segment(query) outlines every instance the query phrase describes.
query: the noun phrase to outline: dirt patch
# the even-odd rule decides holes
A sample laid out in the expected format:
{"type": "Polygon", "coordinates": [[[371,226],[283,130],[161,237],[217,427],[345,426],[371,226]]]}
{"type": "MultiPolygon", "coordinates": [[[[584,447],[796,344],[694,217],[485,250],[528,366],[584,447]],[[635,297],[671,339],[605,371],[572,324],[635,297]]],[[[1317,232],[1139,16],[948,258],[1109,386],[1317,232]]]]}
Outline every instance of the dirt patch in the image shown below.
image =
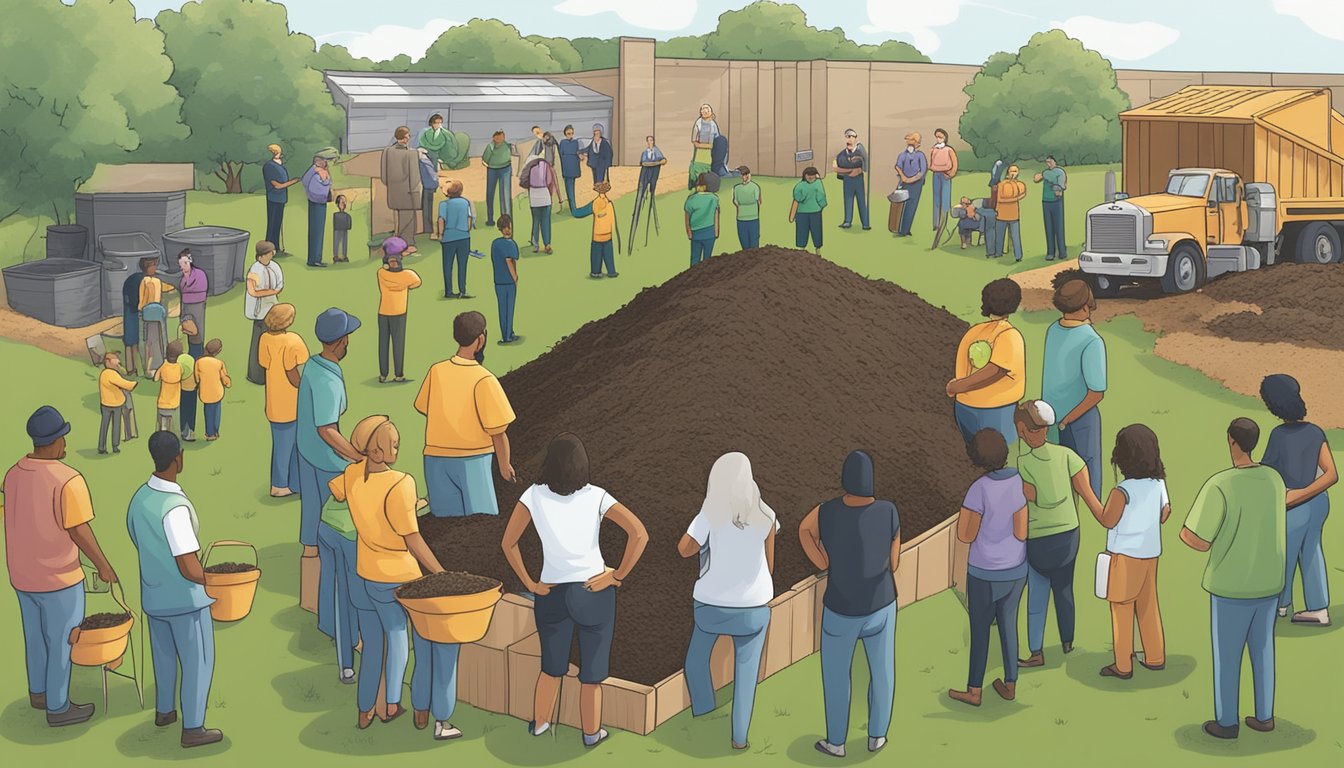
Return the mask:
{"type": "Polygon", "coordinates": [[[89,615],[82,620],[78,628],[82,631],[86,631],[111,628],[125,623],[131,620],[131,613],[116,613],[106,612],[89,615]]]}
{"type": "MultiPolygon", "coordinates": [[[[1121,315],[1137,316],[1147,331],[1160,335],[1154,349],[1160,357],[1197,369],[1235,392],[1257,398],[1261,380],[1269,374],[1286,372],[1298,378],[1310,407],[1313,421],[1326,428],[1344,428],[1344,402],[1335,396],[1337,372],[1344,369],[1344,317],[1337,309],[1344,304],[1344,266],[1285,263],[1259,270],[1220,277],[1194,293],[1170,297],[1154,287],[1126,289],[1120,298],[1100,301],[1093,318],[1098,324],[1121,315]]],[[[1051,280],[1063,269],[1076,267],[1076,261],[1014,275],[1023,288],[1023,309],[1055,311],[1051,303],[1051,280]]]]}
{"type": "Polygon", "coordinates": [[[232,574],[252,572],[259,569],[256,565],[246,563],[230,562],[224,562],[203,568],[205,573],[216,574],[232,574]]]}
{"type": "Polygon", "coordinates": [[[404,585],[396,590],[396,597],[411,599],[441,597],[477,594],[501,587],[501,580],[482,576],[462,571],[446,571],[441,573],[428,575],[404,585]]]}
{"type": "MultiPolygon", "coordinates": [[[[691,597],[698,562],[679,558],[675,546],[702,502],[710,465],[724,452],[741,451],[750,457],[764,497],[784,524],[776,546],[775,590],[782,594],[813,571],[798,545],[797,524],[811,507],[838,494],[840,466],[849,450],[863,447],[875,457],[878,495],[897,502],[907,542],[954,513],[975,473],[969,465],[944,392],[955,348],[967,324],[891,283],[871,280],[804,252],[769,248],[714,258],[640,294],[615,314],[584,326],[545,355],[502,378],[520,417],[509,432],[520,484],[497,487],[502,517],[421,518],[422,531],[444,566],[494,576],[512,590],[521,588],[498,550],[505,521],[522,491],[536,478],[549,439],[568,430],[584,439],[593,470],[593,480],[641,517],[651,536],[644,558],[621,589],[612,660],[613,676],[653,684],[681,668],[691,628],[691,597]]],[[[603,526],[601,544],[608,565],[618,564],[626,539],[614,525],[603,526]]],[[[540,543],[531,531],[523,541],[524,558],[535,577],[541,562],[540,543]]]]}

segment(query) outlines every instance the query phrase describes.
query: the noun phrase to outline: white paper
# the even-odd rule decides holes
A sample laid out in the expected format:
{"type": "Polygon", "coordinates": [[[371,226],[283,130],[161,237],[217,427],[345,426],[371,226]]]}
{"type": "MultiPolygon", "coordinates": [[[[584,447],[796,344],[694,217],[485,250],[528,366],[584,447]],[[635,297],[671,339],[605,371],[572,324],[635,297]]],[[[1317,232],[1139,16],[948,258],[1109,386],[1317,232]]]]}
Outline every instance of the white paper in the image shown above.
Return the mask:
{"type": "Polygon", "coordinates": [[[1099,599],[1106,599],[1108,595],[1109,577],[1109,573],[1111,561],[1111,554],[1104,552],[1098,554],[1096,564],[1094,593],[1099,599]]]}

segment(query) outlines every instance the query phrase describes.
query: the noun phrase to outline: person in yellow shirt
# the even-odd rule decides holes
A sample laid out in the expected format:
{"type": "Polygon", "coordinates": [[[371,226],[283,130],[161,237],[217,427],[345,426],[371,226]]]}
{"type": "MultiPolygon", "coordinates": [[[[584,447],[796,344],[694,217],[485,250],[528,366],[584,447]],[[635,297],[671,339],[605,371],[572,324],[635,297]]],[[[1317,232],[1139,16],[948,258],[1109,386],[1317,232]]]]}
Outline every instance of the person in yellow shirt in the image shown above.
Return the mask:
{"type": "Polygon", "coordinates": [[[1021,299],[1021,287],[1008,277],[989,282],[982,290],[982,313],[988,320],[971,327],[961,339],[955,358],[955,376],[946,386],[946,394],[955,400],[954,407],[956,422],[964,440],[969,443],[978,431],[987,427],[999,431],[1010,446],[1017,437],[1013,416],[1016,405],[1025,396],[1025,343],[1020,331],[1007,319],[1018,309],[1021,299]]]}
{"type": "Polygon", "coordinates": [[[384,252],[383,267],[376,273],[380,297],[378,314],[379,356],[379,383],[386,383],[389,372],[389,346],[395,365],[395,382],[405,382],[404,369],[405,340],[407,321],[409,292],[421,286],[423,281],[415,271],[402,268],[402,259],[408,248],[406,241],[400,237],[393,236],[385,240],[382,247],[384,252]]]}
{"type": "Polygon", "coordinates": [[[157,401],[157,410],[156,431],[173,431],[173,419],[180,406],[183,372],[178,360],[184,350],[180,341],[173,341],[168,343],[165,351],[166,361],[156,369],[153,380],[160,382],[160,389],[157,401]]]}
{"type": "MultiPolygon", "coordinates": [[[[414,477],[391,468],[399,456],[400,433],[387,416],[377,415],[363,418],[352,431],[350,441],[363,460],[348,467],[328,483],[334,501],[348,503],[357,538],[355,571],[374,610],[361,612],[360,627],[363,646],[358,674],[358,727],[363,730],[372,724],[380,680],[385,680],[387,712],[384,722],[393,720],[406,712],[400,702],[408,656],[407,615],[395,598],[396,588],[421,576],[421,568],[432,574],[444,570],[420,534],[415,513],[417,494],[414,477]]],[[[436,718],[435,739],[448,739],[462,736],[448,721],[455,703],[455,674],[459,645],[430,643],[415,635],[416,663],[412,685],[417,727],[426,727],[431,708],[436,718]]]]}
{"type": "MultiPolygon", "coordinates": [[[[104,367],[98,377],[101,420],[99,432],[98,454],[107,455],[107,439],[110,426],[112,453],[118,453],[121,440],[121,426],[130,392],[137,386],[137,382],[126,379],[119,370],[120,362],[119,355],[115,352],[105,354],[103,361],[104,367]]],[[[133,438],[128,431],[127,440],[133,438]]]]}
{"type": "Polygon", "coordinates": [[[459,314],[453,321],[453,337],[460,347],[456,355],[430,367],[415,401],[415,409],[426,416],[424,471],[430,509],[436,517],[455,517],[476,514],[499,515],[491,471],[492,457],[497,457],[500,477],[511,483],[517,478],[511,464],[507,428],[515,419],[515,414],[497,378],[482,366],[486,344],[486,320],[483,314],[473,311],[459,314]]]}
{"type": "Polygon", "coordinates": [[[265,414],[270,426],[272,445],[270,476],[271,480],[270,495],[277,499],[299,493],[299,477],[296,421],[300,368],[310,356],[302,337],[288,330],[296,319],[295,305],[281,302],[270,309],[264,319],[266,330],[258,342],[258,360],[265,372],[265,414]]]}
{"type": "Polygon", "coordinates": [[[607,195],[611,190],[610,182],[600,181],[593,188],[597,197],[585,205],[571,211],[575,219],[591,215],[594,219],[590,252],[590,278],[601,278],[604,265],[607,278],[616,278],[618,274],[615,269],[613,235],[619,236],[616,224],[616,213],[614,205],[607,195]]]}
{"type": "Polygon", "coordinates": [[[226,389],[231,388],[231,380],[224,363],[219,357],[223,345],[220,339],[216,338],[206,342],[203,356],[195,362],[194,378],[199,390],[198,395],[203,407],[207,442],[218,440],[222,411],[222,402],[226,389]]]}
{"type": "Polygon", "coordinates": [[[157,270],[157,260],[146,259],[143,265],[144,277],[140,284],[139,304],[138,309],[142,312],[147,305],[155,303],[162,303],[164,294],[175,290],[174,286],[164,282],[156,276],[157,270]]]}
{"type": "Polygon", "coordinates": [[[1019,169],[1017,165],[1010,165],[1003,180],[999,182],[997,189],[997,241],[1000,245],[1002,255],[1008,252],[1008,241],[1005,235],[1011,238],[1016,263],[1023,259],[1020,231],[1020,201],[1027,196],[1026,184],[1018,179],[1019,169]]]}
{"type": "Polygon", "coordinates": [[[157,259],[151,257],[140,260],[141,269],[144,273],[138,289],[138,310],[145,327],[144,350],[145,371],[151,377],[163,359],[166,334],[167,308],[164,303],[164,294],[175,290],[173,286],[164,282],[156,276],[158,266],[157,259]]]}

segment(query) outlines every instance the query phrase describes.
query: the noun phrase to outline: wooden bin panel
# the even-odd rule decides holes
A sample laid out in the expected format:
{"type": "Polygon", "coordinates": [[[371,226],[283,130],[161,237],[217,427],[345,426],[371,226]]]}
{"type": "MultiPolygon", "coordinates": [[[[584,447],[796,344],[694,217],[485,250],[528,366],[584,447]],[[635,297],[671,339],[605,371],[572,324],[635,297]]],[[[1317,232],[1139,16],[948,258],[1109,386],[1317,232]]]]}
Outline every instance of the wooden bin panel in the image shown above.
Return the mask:
{"type": "Polygon", "coordinates": [[[913,603],[917,598],[918,564],[920,553],[919,547],[913,546],[902,550],[895,578],[896,583],[898,608],[903,608],[913,603]]]}
{"type": "Polygon", "coordinates": [[[955,528],[950,538],[951,558],[951,587],[964,594],[966,590],[966,580],[968,561],[969,545],[956,539],[955,528]]]}
{"type": "Polygon", "coordinates": [[[813,630],[813,647],[819,651],[820,647],[822,624],[822,616],[824,608],[824,598],[828,582],[828,574],[823,574],[818,577],[815,590],[813,616],[814,623],[813,630]]]}
{"type": "Polygon", "coordinates": [[[476,644],[463,644],[460,649],[457,697],[461,701],[483,710],[498,713],[509,713],[509,667],[507,650],[491,648],[476,644]]]}
{"type": "Polygon", "coordinates": [[[690,707],[690,699],[684,671],[678,671],[654,686],[655,710],[655,728],[690,707]]]}
{"type": "Polygon", "coordinates": [[[792,620],[793,632],[791,646],[791,663],[795,663],[818,650],[816,628],[817,617],[815,607],[819,578],[814,575],[796,584],[792,590],[796,595],[794,599],[792,620]]]}
{"type": "Polygon", "coordinates": [[[519,594],[505,594],[496,606],[487,633],[477,644],[494,649],[505,650],[513,644],[537,632],[536,628],[532,601],[519,594]]]}
{"type": "MultiPolygon", "coordinates": [[[[539,636],[535,633],[508,647],[507,651],[508,661],[507,681],[508,691],[508,714],[525,721],[533,719],[533,702],[537,678],[541,670],[539,636]]],[[[575,668],[571,664],[569,672],[562,683],[558,721],[562,724],[577,726],[579,722],[578,703],[578,682],[575,668]]]]}
{"type": "Polygon", "coordinates": [[[657,726],[656,715],[657,698],[655,687],[612,678],[603,682],[602,719],[604,725],[613,727],[643,735],[650,733],[657,726]]]}
{"type": "Polygon", "coordinates": [[[922,540],[917,546],[919,552],[916,590],[916,599],[921,600],[945,590],[950,586],[951,564],[950,527],[943,523],[931,536],[922,540]]]}
{"type": "Polygon", "coordinates": [[[793,662],[792,651],[794,606],[799,595],[791,590],[770,601],[771,619],[767,630],[759,677],[760,682],[788,666],[793,662]]]}

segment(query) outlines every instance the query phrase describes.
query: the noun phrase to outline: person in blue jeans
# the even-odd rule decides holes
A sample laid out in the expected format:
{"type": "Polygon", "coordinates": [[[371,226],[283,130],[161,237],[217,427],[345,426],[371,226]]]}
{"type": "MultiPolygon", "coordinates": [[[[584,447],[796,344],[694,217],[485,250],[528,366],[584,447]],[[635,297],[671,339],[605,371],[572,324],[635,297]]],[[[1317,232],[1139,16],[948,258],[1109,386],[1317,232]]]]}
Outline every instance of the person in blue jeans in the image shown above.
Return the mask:
{"type": "Polygon", "coordinates": [[[501,329],[500,344],[512,343],[518,340],[514,327],[514,316],[516,303],[518,278],[517,267],[519,256],[518,246],[512,238],[513,232],[513,224],[511,216],[504,214],[496,221],[501,235],[493,241],[491,247],[491,256],[501,329]]]}
{"type": "Polygon", "coordinates": [[[155,471],[131,498],[127,515],[128,532],[138,554],[142,608],[148,619],[151,655],[156,686],[155,725],[163,728],[177,721],[178,681],[182,711],[181,747],[190,748],[222,741],[222,731],[203,727],[214,666],[213,624],[209,606],[215,601],[204,592],[205,574],[199,556],[197,512],[177,481],[185,465],[179,437],[168,430],[152,434],[147,443],[155,471]]]}
{"type": "Polygon", "coordinates": [[[566,125],[563,130],[563,138],[557,144],[557,148],[560,167],[566,198],[572,216],[577,203],[575,195],[576,183],[581,174],[580,144],[578,140],[574,138],[574,126],[566,125]]]}
{"type": "Polygon", "coordinates": [[[837,155],[834,162],[834,168],[842,183],[845,217],[840,227],[846,229],[851,227],[856,202],[861,225],[864,230],[869,230],[869,208],[865,188],[867,165],[867,152],[858,142],[856,131],[851,128],[844,131],[845,147],[837,155]]]}
{"type": "Polygon", "coordinates": [[[1239,734],[1239,695],[1243,655],[1249,654],[1253,677],[1254,715],[1245,717],[1245,724],[1255,732],[1274,731],[1275,656],[1274,619],[1284,581],[1287,489],[1280,474],[1270,467],[1255,463],[1251,455],[1259,441],[1260,429],[1252,419],[1238,418],[1228,426],[1226,441],[1233,466],[1212,476],[1199,492],[1180,533],[1181,540],[1193,550],[1210,553],[1201,586],[1209,593],[1215,718],[1203,724],[1204,733],[1218,739],[1236,739],[1239,734]]]}
{"type": "Polygon", "coordinates": [[[463,185],[461,181],[454,179],[446,181],[444,190],[447,199],[439,204],[436,232],[436,237],[441,243],[445,298],[471,298],[466,291],[466,271],[471,248],[470,233],[475,223],[470,203],[463,195],[463,185]],[[454,264],[457,269],[457,293],[452,290],[454,264]]]}
{"type": "Polygon", "coordinates": [[[1067,185],[1067,176],[1063,168],[1059,166],[1053,154],[1045,158],[1046,169],[1034,175],[1033,181],[1042,185],[1042,206],[1046,243],[1046,261],[1068,259],[1065,231],[1064,200],[1067,185]]]}
{"type": "Polygon", "coordinates": [[[504,130],[497,130],[493,133],[491,142],[487,143],[482,153],[482,161],[486,168],[486,180],[487,226],[494,226],[495,214],[496,188],[498,188],[499,213],[512,214],[512,162],[513,148],[505,140],[504,130]]]}
{"type": "Polygon", "coordinates": [[[716,708],[710,669],[711,652],[719,636],[731,637],[734,647],[734,691],[731,724],[732,749],[743,750],[749,747],[747,735],[753,709],[758,673],[770,616],[769,602],[773,597],[772,575],[776,534],[780,527],[776,514],[762,498],[746,455],[735,452],[722,455],[711,468],[704,503],[677,546],[682,558],[700,557],[700,576],[694,588],[694,627],[684,663],[694,716],[704,715],[716,708]]]}
{"type": "Polygon", "coordinates": [[[820,173],[815,167],[809,166],[803,170],[800,181],[796,183],[793,189],[788,221],[795,224],[795,244],[797,248],[805,248],[810,240],[814,247],[816,255],[820,255],[823,242],[822,213],[827,204],[824,185],[820,178],[820,173]]]}
{"type": "Polygon", "coordinates": [[[736,209],[737,229],[740,247],[744,250],[760,247],[760,212],[763,196],[760,186],[752,180],[750,167],[743,165],[735,169],[742,179],[733,187],[732,194],[733,203],[736,209]]]}
{"type": "Polygon", "coordinates": [[[698,177],[696,188],[688,197],[684,205],[686,230],[690,245],[690,265],[693,266],[711,257],[714,243],[719,234],[719,223],[720,209],[717,195],[709,189],[713,185],[716,189],[718,185],[718,177],[710,173],[703,173],[698,177]]]}
{"type": "Polygon", "coordinates": [[[1052,428],[1050,438],[1058,444],[1071,449],[1081,457],[1087,465],[1093,493],[1100,498],[1102,490],[1102,439],[1099,406],[1107,390],[1107,364],[1105,342],[1092,325],[1091,316],[1097,305],[1089,283],[1066,273],[1054,290],[1053,303],[1062,316],[1049,327],[1046,334],[1042,369],[1042,397],[1060,417],[1057,427],[1052,428]]]}
{"type": "Polygon", "coordinates": [[[373,610],[365,592],[363,583],[356,574],[357,538],[348,505],[334,500],[324,506],[318,532],[318,549],[321,562],[332,570],[331,579],[320,579],[318,599],[319,630],[332,639],[335,646],[339,681],[344,684],[356,684],[354,660],[361,636],[360,620],[360,606],[369,611],[373,610]]]}
{"type": "Polygon", "coordinates": [[[875,498],[874,467],[869,453],[855,450],[846,457],[841,474],[843,495],[814,507],[800,523],[799,536],[804,553],[819,570],[829,570],[821,627],[821,663],[827,737],[815,743],[816,750],[831,757],[845,757],[851,697],[851,670],[854,652],[859,641],[863,643],[870,673],[868,692],[868,750],[875,753],[885,746],[894,702],[894,646],[897,612],[894,574],[899,564],[901,541],[899,514],[894,503],[875,498]]]}
{"type": "Polygon", "coordinates": [[[906,149],[899,154],[895,166],[902,188],[908,191],[909,197],[905,204],[897,232],[897,236],[911,236],[914,219],[928,170],[928,160],[924,153],[920,151],[921,136],[917,131],[906,135],[906,149]]]}
{"type": "Polygon", "coordinates": [[[1329,498],[1326,491],[1337,483],[1339,475],[1326,435],[1320,427],[1305,420],[1307,410],[1297,380],[1287,374],[1275,374],[1264,378],[1260,388],[1261,397],[1270,413],[1284,422],[1272,430],[1261,463],[1278,471],[1287,486],[1287,530],[1284,586],[1278,602],[1278,617],[1285,618],[1292,612],[1294,575],[1301,569],[1304,610],[1292,614],[1292,623],[1322,626],[1330,625],[1327,570],[1322,545],[1323,526],[1329,514],[1329,498]]]}

